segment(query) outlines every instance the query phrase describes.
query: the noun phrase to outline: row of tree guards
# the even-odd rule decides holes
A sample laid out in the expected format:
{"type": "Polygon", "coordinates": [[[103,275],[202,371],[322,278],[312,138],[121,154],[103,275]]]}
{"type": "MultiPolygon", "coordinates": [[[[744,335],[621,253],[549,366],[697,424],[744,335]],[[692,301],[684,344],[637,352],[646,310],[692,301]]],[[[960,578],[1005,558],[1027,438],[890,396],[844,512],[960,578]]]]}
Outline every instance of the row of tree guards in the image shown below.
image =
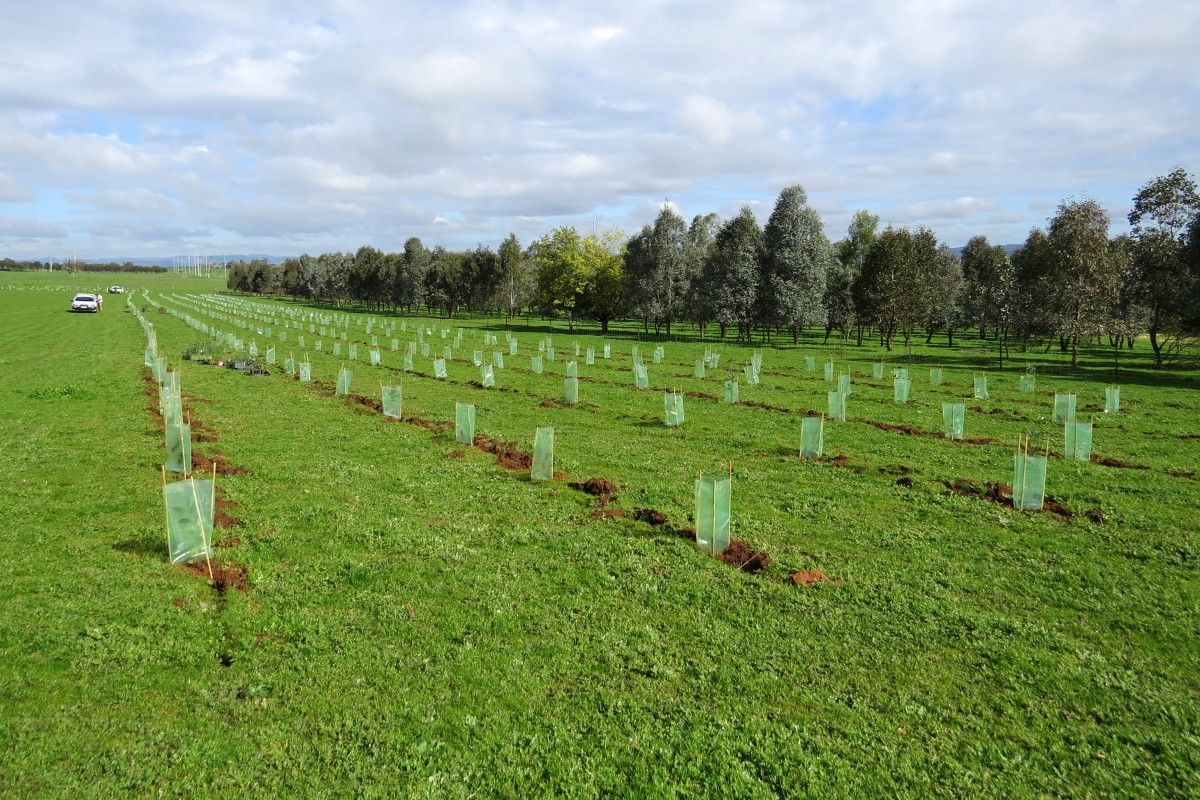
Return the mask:
{"type": "MultiPolygon", "coordinates": [[[[1054,422],[1064,427],[1064,457],[1087,461],[1091,455],[1092,423],[1075,421],[1075,395],[1055,394],[1054,422]]],[[[823,416],[803,419],[801,451],[805,458],[820,458],[823,448],[823,416]]],[[[853,392],[851,374],[843,371],[836,375],[838,390],[828,393],[828,417],[845,422],[847,399],[853,392]]],[[[965,410],[963,403],[943,403],[943,435],[950,440],[964,438],[965,410]]],[[[682,392],[674,391],[664,393],[664,424],[676,428],[685,422],[682,392]]],[[[474,350],[472,361],[481,371],[482,386],[495,386],[494,368],[503,368],[504,354],[499,350],[492,351],[492,364],[484,363],[484,350],[474,350]]],[[[405,354],[405,369],[411,371],[413,355],[419,351],[427,355],[432,351],[425,337],[435,334],[432,327],[417,327],[418,341],[408,343],[405,354]]],[[[1020,472],[1022,482],[1037,486],[1040,477],[1042,492],[1031,492],[1028,499],[1013,504],[1024,509],[1044,495],[1045,467],[1036,465],[1028,474],[1020,472]]],[[[908,367],[893,368],[894,402],[907,404],[911,386],[908,367]]],[[[399,418],[402,412],[401,387],[380,385],[385,414],[399,418]]],[[[563,400],[568,404],[578,403],[578,368],[575,360],[567,361],[563,400]]],[[[532,372],[543,374],[543,359],[553,361],[556,357],[552,337],[547,336],[538,343],[538,355],[531,357],[532,372]]],[[[631,347],[635,387],[645,389],[649,384],[647,367],[638,344],[631,347]]],[[[540,461],[537,472],[552,475],[553,430],[539,428],[535,438],[535,451],[549,441],[549,461],[540,461]]],[[[747,384],[758,384],[762,363],[762,352],[755,349],[743,371],[747,384]]],[[[693,375],[700,377],[719,365],[721,355],[705,348],[704,356],[695,363],[693,375]]],[[[456,405],[456,429],[470,430],[470,440],[474,435],[474,405],[457,404],[469,408],[461,419],[456,405]]],[[[446,378],[445,360],[453,358],[453,348],[446,344],[441,358],[433,358],[433,376],[446,378]]],[[[1119,412],[1119,386],[1106,387],[1105,412],[1119,412]]],[[[987,375],[973,376],[973,396],[977,399],[989,398],[987,375]]],[[[338,372],[337,394],[349,394],[352,374],[345,364],[338,372]]],[[[724,381],[724,401],[733,405],[739,401],[738,381],[724,381]]],[[[1019,377],[1018,388],[1024,392],[1035,392],[1036,376],[1028,374],[1019,377]]],[[[931,387],[943,384],[943,367],[930,367],[928,377],[931,387]]],[[[311,365],[306,361],[298,365],[301,381],[311,380],[311,365]]],[[[882,379],[886,368],[882,361],[871,364],[872,378],[882,379]]],[[[1023,439],[1019,448],[1022,465],[1029,464],[1028,439],[1023,439]]],[[[651,356],[653,363],[661,363],[666,354],[663,346],[655,346],[651,356]]],[[[831,382],[836,378],[833,361],[824,363],[824,378],[831,382]]],[[[498,336],[483,331],[484,347],[498,345],[498,336]]],[[[517,339],[507,332],[509,355],[517,354],[517,339]]],[[[804,356],[805,372],[817,370],[814,356],[804,356]]],[[[290,375],[298,369],[291,354],[283,363],[290,375]]],[[[585,363],[594,364],[595,348],[586,348],[585,363]]],[[[461,327],[454,336],[453,347],[461,347],[463,334],[461,327]]],[[[376,338],[372,336],[372,364],[378,364],[376,338]]],[[[611,343],[603,344],[603,357],[612,358],[611,343]]],[[[226,333],[228,342],[236,348],[243,343],[226,333]]],[[[267,350],[268,363],[274,363],[274,346],[267,350]]],[[[341,341],[346,341],[350,322],[346,319],[347,330],[340,331],[341,341]]],[[[576,357],[582,352],[579,342],[573,343],[576,357]]],[[[450,329],[441,329],[442,338],[448,338],[450,329]]],[[[398,349],[399,341],[393,338],[392,349],[398,349]]],[[[177,433],[173,438],[178,442],[184,438],[177,433]]]]}
{"type": "Polygon", "coordinates": [[[192,471],[191,421],[184,421],[180,372],[168,370],[165,357],[159,356],[155,329],[132,301],[132,297],[127,297],[127,306],[139,321],[147,337],[143,365],[150,369],[159,389],[159,410],[163,420],[166,448],[166,459],[161,469],[162,491],[166,525],[168,558],[173,565],[204,560],[212,580],[212,539],[214,528],[216,489],[216,469],[214,464],[210,477],[198,479],[192,471]]]}

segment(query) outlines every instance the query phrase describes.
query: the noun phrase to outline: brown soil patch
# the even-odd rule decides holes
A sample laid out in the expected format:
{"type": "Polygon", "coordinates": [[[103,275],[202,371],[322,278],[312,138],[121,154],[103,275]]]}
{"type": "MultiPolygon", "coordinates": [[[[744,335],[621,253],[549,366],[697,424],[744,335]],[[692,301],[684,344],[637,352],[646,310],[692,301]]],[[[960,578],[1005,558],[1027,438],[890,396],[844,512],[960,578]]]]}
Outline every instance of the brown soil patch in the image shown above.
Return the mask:
{"type": "Polygon", "coordinates": [[[1095,524],[1103,524],[1106,520],[1105,516],[1101,510],[1097,508],[1091,508],[1086,511],[1084,515],[1087,519],[1095,524]]]}
{"type": "Polygon", "coordinates": [[[498,440],[481,436],[475,436],[474,446],[481,451],[496,455],[497,462],[504,468],[515,471],[529,469],[532,465],[532,455],[519,449],[514,442],[502,442],[498,440]]]}
{"type": "Polygon", "coordinates": [[[188,601],[185,597],[179,596],[172,601],[172,605],[176,607],[182,607],[186,605],[188,601]]]}
{"type": "Polygon", "coordinates": [[[449,452],[449,457],[454,458],[458,458],[460,459],[465,457],[465,452],[461,450],[456,449],[449,452]]]}
{"type": "Polygon", "coordinates": [[[239,504],[233,501],[220,498],[221,491],[221,487],[218,487],[218,496],[214,503],[214,525],[219,528],[223,528],[227,529],[239,526],[243,523],[242,519],[231,514],[230,512],[239,508],[239,504]]]}
{"type": "Polygon", "coordinates": [[[842,581],[832,579],[822,571],[818,570],[810,570],[808,571],[799,571],[791,573],[789,580],[794,585],[808,587],[826,583],[830,584],[843,585],[842,581]]]}
{"type": "Polygon", "coordinates": [[[244,566],[212,560],[211,565],[213,577],[209,579],[209,566],[207,561],[198,561],[183,565],[184,571],[199,576],[210,583],[215,588],[219,594],[224,594],[230,587],[244,593],[249,591],[248,572],[244,566]]]}
{"type": "Polygon", "coordinates": [[[1104,466],[1116,468],[1143,470],[1148,470],[1149,466],[1133,464],[1117,458],[1109,457],[1099,457],[1094,454],[1090,457],[1092,462],[1104,466]]]}
{"type": "Polygon", "coordinates": [[[589,517],[596,519],[606,519],[627,518],[627,512],[619,508],[597,508],[589,513],[589,517]]]}
{"type": "Polygon", "coordinates": [[[772,561],[771,556],[766,552],[753,550],[743,539],[731,539],[729,546],[716,557],[727,564],[746,572],[757,573],[766,568],[772,561]]]}
{"type": "Polygon", "coordinates": [[[192,437],[194,442],[205,443],[212,443],[217,441],[219,437],[218,431],[204,424],[195,418],[191,418],[190,421],[192,437]]]}
{"type": "Polygon", "coordinates": [[[549,398],[545,398],[540,402],[540,407],[545,408],[557,408],[560,406],[556,400],[549,398]]]}
{"type": "Polygon", "coordinates": [[[739,399],[739,405],[771,411],[791,414],[793,410],[753,400],[739,399]]]}
{"type": "Polygon", "coordinates": [[[230,537],[213,543],[214,548],[233,548],[241,545],[241,540],[237,537],[230,537]]]}
{"type": "Polygon", "coordinates": [[[850,456],[845,454],[840,454],[835,456],[830,457],[829,460],[831,464],[837,467],[846,467],[850,460],[850,456]]]}
{"type": "Polygon", "coordinates": [[[684,394],[685,397],[700,399],[720,402],[723,398],[711,393],[696,391],[685,391],[684,394]]]}
{"type": "Polygon", "coordinates": [[[217,474],[226,475],[247,475],[251,474],[249,470],[231,465],[227,462],[222,452],[214,450],[208,455],[202,450],[194,448],[192,454],[192,468],[194,472],[211,474],[215,465],[217,474]]]}
{"type": "Polygon", "coordinates": [[[904,476],[896,479],[895,485],[903,487],[910,488],[914,485],[914,481],[912,477],[908,476],[904,476]]]}
{"type": "Polygon", "coordinates": [[[593,477],[581,483],[577,482],[569,483],[569,487],[583,492],[590,495],[602,498],[605,503],[611,500],[616,493],[618,489],[617,485],[603,478],[597,477],[593,477]]]}
{"type": "Polygon", "coordinates": [[[363,408],[382,413],[382,404],[381,400],[364,396],[360,394],[352,393],[348,393],[344,398],[344,403],[352,408],[363,408]]]}
{"type": "Polygon", "coordinates": [[[930,433],[909,425],[894,424],[872,419],[855,420],[856,421],[861,421],[885,431],[901,433],[905,435],[921,436],[930,435],[930,433]]]}
{"type": "Polygon", "coordinates": [[[1193,471],[1174,470],[1167,473],[1173,477],[1189,479],[1194,479],[1197,474],[1193,471]]]}
{"type": "Polygon", "coordinates": [[[645,522],[653,526],[657,526],[665,523],[669,520],[666,515],[658,510],[646,508],[639,508],[634,510],[634,519],[645,522]]]}
{"type": "MultiPolygon", "coordinates": [[[[970,481],[964,480],[943,480],[942,484],[953,493],[966,496],[971,496],[991,501],[1013,510],[1012,499],[1012,487],[1003,483],[989,482],[983,487],[970,481]]],[[[1052,513],[1065,519],[1073,518],[1073,513],[1054,498],[1044,497],[1043,510],[1052,513]]]]}
{"type": "Polygon", "coordinates": [[[1200,440],[1200,434],[1185,434],[1177,436],[1178,439],[1187,441],[1194,440],[1200,440]]]}

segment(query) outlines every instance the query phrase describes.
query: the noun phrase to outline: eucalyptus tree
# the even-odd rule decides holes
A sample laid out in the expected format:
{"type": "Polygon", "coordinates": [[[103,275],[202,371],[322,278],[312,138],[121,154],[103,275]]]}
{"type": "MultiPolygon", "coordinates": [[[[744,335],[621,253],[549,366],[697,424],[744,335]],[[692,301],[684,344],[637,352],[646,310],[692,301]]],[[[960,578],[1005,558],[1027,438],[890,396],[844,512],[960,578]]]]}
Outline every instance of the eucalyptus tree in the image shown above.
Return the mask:
{"type": "Polygon", "coordinates": [[[1049,224],[1048,239],[1053,261],[1053,286],[1058,298],[1056,309],[1058,313],[1057,329],[1069,341],[1072,367],[1077,364],[1079,343],[1088,337],[1101,333],[1118,288],[1119,278],[1109,253],[1108,214],[1095,200],[1063,202],[1049,224]]]}
{"type": "Polygon", "coordinates": [[[1197,275],[1188,267],[1185,257],[1189,226],[1200,214],[1200,196],[1193,178],[1182,168],[1176,168],[1166,175],[1157,177],[1145,184],[1133,199],[1133,208],[1128,217],[1135,245],[1133,274],[1141,304],[1148,310],[1147,326],[1156,368],[1162,367],[1165,361],[1163,337],[1176,344],[1188,327],[1189,308],[1196,295],[1197,275]]]}
{"type": "Polygon", "coordinates": [[[754,320],[758,270],[763,244],[763,234],[750,208],[746,205],[739,213],[720,227],[701,272],[701,302],[705,318],[717,323],[723,339],[729,326],[735,326],[740,339],[749,340],[754,320]]]}
{"type": "Polygon", "coordinates": [[[804,189],[798,184],[782,190],[765,227],[757,299],[759,320],[767,332],[775,325],[790,330],[795,343],[801,327],[821,323],[825,315],[823,304],[828,269],[834,257],[819,214],[808,205],[804,189]]]}

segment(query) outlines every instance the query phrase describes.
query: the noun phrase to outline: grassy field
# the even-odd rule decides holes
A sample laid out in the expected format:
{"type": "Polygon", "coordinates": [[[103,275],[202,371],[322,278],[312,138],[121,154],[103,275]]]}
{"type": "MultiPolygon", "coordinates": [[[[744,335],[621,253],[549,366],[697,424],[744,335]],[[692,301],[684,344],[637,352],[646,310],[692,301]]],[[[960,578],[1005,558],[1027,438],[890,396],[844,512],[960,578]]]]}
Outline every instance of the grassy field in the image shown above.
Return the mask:
{"type": "MultiPolygon", "coordinates": [[[[0,796],[110,796],[1163,797],[1195,796],[1200,759],[1200,583],[1197,536],[1200,525],[1200,374],[1151,372],[1146,344],[1122,359],[1120,414],[1102,414],[1112,355],[1100,348],[1071,370],[1058,352],[1021,354],[1001,372],[973,336],[899,352],[821,344],[820,337],[763,348],[762,385],[740,385],[741,405],[720,403],[723,379],[740,376],[750,349],[711,341],[722,367],[697,380],[691,370],[705,342],[642,340],[652,390],[635,391],[629,362],[638,327],[621,325],[606,337],[535,319],[514,325],[520,354],[507,356],[502,319],[428,320],[436,351],[465,329],[443,382],[418,354],[410,375],[381,334],[382,366],[368,366],[365,329],[352,325],[359,361],[312,351],[317,334],[275,343],[278,356],[308,354],[318,385],[180,361],[205,336],[137,295],[207,437],[195,449],[231,468],[217,479],[227,502],[218,561],[245,574],[245,588],[220,588],[167,561],[161,494],[162,430],[146,394],[142,329],[117,297],[98,316],[66,313],[71,291],[117,282],[149,290],[152,301],[267,346],[267,337],[209,316],[217,284],[185,278],[0,273],[0,586],[0,796]],[[1061,432],[1049,419],[1055,390],[1078,394],[1081,419],[1095,419],[1095,455],[1122,467],[1050,458],[1047,491],[1065,511],[1032,514],[948,488],[1010,482],[1018,434],[1062,451],[1061,432]],[[742,572],[700,552],[678,530],[691,524],[694,476],[733,468],[733,533],[772,558],[761,574],[742,572]],[[531,450],[536,426],[555,427],[557,481],[540,483],[453,439],[454,402],[475,403],[478,434],[531,450]],[[824,460],[799,458],[801,417],[826,408],[825,360],[854,376],[846,423],[826,422],[824,460]],[[377,401],[381,382],[403,385],[405,415],[427,425],[389,422],[364,402],[332,396],[343,363],[353,371],[352,393],[377,401]],[[498,334],[508,362],[487,390],[470,360],[484,330],[498,334]],[[564,407],[562,375],[576,343],[598,349],[595,366],[580,364],[580,405],[564,407]],[[619,486],[609,517],[568,483],[601,476],[619,486]],[[890,377],[872,379],[873,360],[911,368],[911,402],[894,404],[890,377]],[[941,403],[965,402],[967,444],[941,439],[941,403]],[[663,388],[688,392],[684,427],[663,425],[663,388]],[[535,376],[529,358],[552,332],[558,358],[535,376]],[[972,400],[972,376],[987,373],[991,399],[972,400]],[[656,509],[671,521],[656,527],[633,518],[638,509],[656,509]],[[791,573],[820,571],[833,580],[794,586],[791,573]],[[1017,375],[1035,366],[1037,392],[1018,392],[1017,375]],[[945,384],[929,387],[927,366],[943,365],[945,384]]],[[[262,301],[226,297],[245,311],[262,301]]]]}

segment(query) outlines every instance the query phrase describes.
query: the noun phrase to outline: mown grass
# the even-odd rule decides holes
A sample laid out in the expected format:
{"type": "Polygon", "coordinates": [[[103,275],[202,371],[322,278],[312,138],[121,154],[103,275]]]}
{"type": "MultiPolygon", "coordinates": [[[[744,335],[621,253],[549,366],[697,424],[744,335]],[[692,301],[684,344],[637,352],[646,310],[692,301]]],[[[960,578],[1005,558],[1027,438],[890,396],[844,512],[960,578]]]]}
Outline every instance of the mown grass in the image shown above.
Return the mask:
{"type": "MultiPolygon", "coordinates": [[[[889,382],[869,377],[878,348],[823,347],[817,339],[764,350],[764,384],[740,395],[793,413],[688,398],[683,429],[662,425],[662,392],[635,392],[628,364],[632,325],[613,332],[614,359],[581,369],[580,407],[552,407],[573,340],[599,347],[600,337],[553,329],[559,356],[542,377],[528,371],[541,326],[533,319],[492,391],[470,386],[479,327],[502,331],[495,319],[428,324],[467,330],[446,382],[404,374],[382,338],[384,366],[371,368],[361,342],[352,390],[377,398],[379,382],[403,382],[406,414],[452,421],[455,400],[476,403],[478,433],[531,446],[536,425],[556,427],[556,468],[575,480],[601,475],[620,485],[619,508],[653,507],[688,525],[694,474],[734,466],[734,532],[775,559],[762,575],[744,574],[697,552],[689,541],[632,520],[592,520],[593,500],[559,482],[539,484],[443,434],[391,422],[307,384],[183,363],[183,384],[196,415],[220,441],[195,445],[251,472],[218,479],[243,524],[225,531],[221,559],[247,567],[251,590],[221,592],[166,562],[158,468],[162,440],[142,394],[142,330],[114,297],[102,315],[67,315],[65,292],[0,289],[1,359],[0,571],[6,591],[0,622],[0,791],[9,796],[215,795],[400,796],[1189,796],[1197,774],[1198,664],[1197,481],[1168,474],[1196,470],[1196,375],[1150,373],[1141,349],[1121,376],[1123,412],[1113,419],[1097,412],[1096,453],[1149,468],[1121,469],[1051,459],[1048,491],[1076,516],[1030,515],[947,491],[941,480],[1008,481],[1017,433],[1060,437],[1048,420],[1053,390],[1076,390],[1081,407],[1102,403],[1109,356],[1101,350],[1072,372],[1056,353],[1024,356],[1040,368],[1036,395],[1016,391],[1016,370],[988,373],[992,400],[967,402],[967,436],[997,440],[981,446],[887,432],[864,422],[826,423],[826,452],[850,457],[845,468],[798,458],[800,413],[823,409],[828,385],[802,368],[806,352],[855,370],[849,417],[940,430],[940,402],[970,395],[972,375],[987,361],[968,337],[959,349],[913,347],[911,404],[894,405],[889,382]],[[841,583],[792,587],[789,571],[820,569],[841,583]],[[928,388],[924,365],[945,364],[947,385],[928,388]],[[897,486],[902,466],[912,469],[913,487],[897,486]]],[[[722,374],[690,378],[698,343],[665,341],[667,363],[649,366],[651,385],[719,395],[725,366],[740,372],[749,350],[723,343],[722,374]]],[[[171,363],[201,336],[171,315],[148,311],[171,363]]],[[[166,306],[185,308],[171,292],[201,294],[204,282],[124,276],[99,280],[144,285],[166,306]]],[[[341,358],[310,351],[315,376],[332,385],[341,358]]],[[[49,275],[1,275],[0,286],[50,284],[49,275]]]]}

